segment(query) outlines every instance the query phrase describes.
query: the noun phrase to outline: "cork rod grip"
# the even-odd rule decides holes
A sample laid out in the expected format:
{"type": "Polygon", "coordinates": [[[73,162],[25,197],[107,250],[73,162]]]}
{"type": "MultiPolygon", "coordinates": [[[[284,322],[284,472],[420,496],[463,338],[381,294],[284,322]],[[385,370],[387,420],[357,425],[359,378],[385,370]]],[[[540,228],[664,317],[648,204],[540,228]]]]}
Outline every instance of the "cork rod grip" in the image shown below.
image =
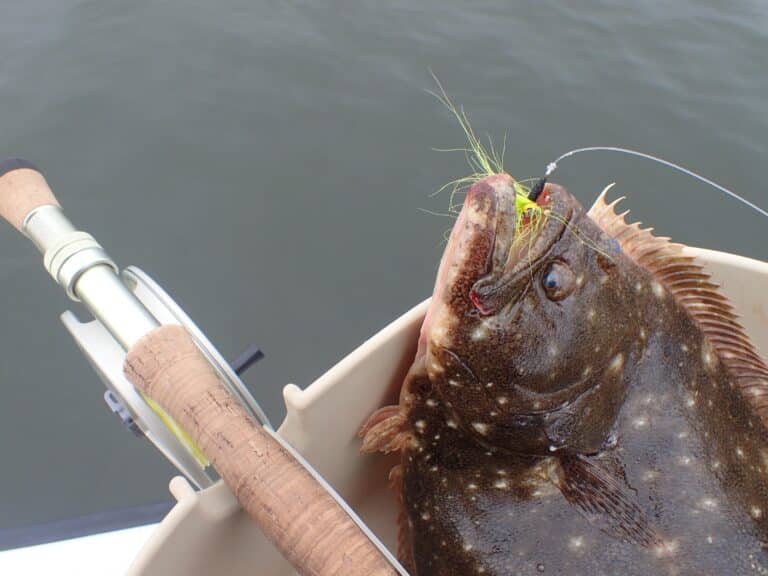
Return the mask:
{"type": "Polygon", "coordinates": [[[38,207],[45,205],[59,205],[54,195],[45,179],[35,166],[25,160],[17,159],[13,159],[0,162],[0,215],[21,232],[27,215],[38,207]]]}
{"type": "Polygon", "coordinates": [[[376,548],[332,498],[296,460],[252,419],[226,389],[187,332],[181,326],[161,326],[143,337],[128,353],[125,364],[126,377],[139,389],[161,405],[185,430],[200,447],[235,494],[242,506],[260,526],[265,534],[302,575],[392,575],[397,574],[376,548]]]}

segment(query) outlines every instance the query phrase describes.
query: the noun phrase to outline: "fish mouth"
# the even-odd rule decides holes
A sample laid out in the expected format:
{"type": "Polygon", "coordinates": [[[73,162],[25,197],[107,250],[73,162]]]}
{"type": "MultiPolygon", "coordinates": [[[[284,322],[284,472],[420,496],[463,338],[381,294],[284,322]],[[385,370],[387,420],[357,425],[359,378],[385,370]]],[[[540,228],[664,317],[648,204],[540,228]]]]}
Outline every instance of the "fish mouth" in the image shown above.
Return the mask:
{"type": "Polygon", "coordinates": [[[487,259],[486,270],[471,287],[469,297],[473,305],[482,316],[492,315],[515,298],[563,234],[571,219],[573,212],[572,202],[564,188],[554,184],[547,184],[534,206],[522,206],[526,213],[518,214],[514,186],[507,189],[496,188],[496,208],[493,226],[493,244],[487,259]]]}
{"type": "Polygon", "coordinates": [[[467,194],[461,211],[455,223],[442,257],[435,282],[431,304],[422,325],[417,354],[425,354],[431,332],[440,333],[461,317],[492,314],[509,302],[513,291],[521,282],[528,279],[532,271],[560,237],[573,212],[572,201],[563,187],[548,183],[536,201],[542,217],[538,222],[531,221],[525,213],[518,218],[515,181],[510,175],[503,173],[488,176],[473,184],[467,194]]]}

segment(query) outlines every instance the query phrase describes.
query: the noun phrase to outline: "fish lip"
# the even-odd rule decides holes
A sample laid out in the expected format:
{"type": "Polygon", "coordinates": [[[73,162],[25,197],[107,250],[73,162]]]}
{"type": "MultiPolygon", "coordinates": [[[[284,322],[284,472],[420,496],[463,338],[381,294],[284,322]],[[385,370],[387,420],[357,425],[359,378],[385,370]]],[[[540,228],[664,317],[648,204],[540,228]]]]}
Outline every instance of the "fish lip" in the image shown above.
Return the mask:
{"type": "Polygon", "coordinates": [[[509,302],[521,281],[526,280],[548,254],[562,236],[574,213],[574,207],[562,187],[555,185],[547,184],[539,199],[542,204],[549,207],[549,211],[560,217],[544,216],[547,218],[530,245],[515,247],[513,243],[518,233],[514,226],[511,235],[495,232],[494,246],[488,259],[489,265],[485,275],[480,276],[472,286],[468,297],[481,316],[490,316],[509,302]],[[497,251],[500,246],[508,253],[506,258],[498,256],[497,251]],[[511,239],[510,246],[503,246],[500,242],[511,239]]]}
{"type": "Polygon", "coordinates": [[[436,289],[442,288],[448,275],[448,268],[452,265],[463,269],[463,275],[473,283],[494,268],[494,258],[498,257],[500,240],[505,230],[511,225],[513,232],[515,219],[515,181],[509,174],[502,173],[488,176],[472,185],[467,193],[462,210],[451,234],[444,258],[438,271],[436,289]],[[471,253],[471,258],[461,255],[471,253]]]}

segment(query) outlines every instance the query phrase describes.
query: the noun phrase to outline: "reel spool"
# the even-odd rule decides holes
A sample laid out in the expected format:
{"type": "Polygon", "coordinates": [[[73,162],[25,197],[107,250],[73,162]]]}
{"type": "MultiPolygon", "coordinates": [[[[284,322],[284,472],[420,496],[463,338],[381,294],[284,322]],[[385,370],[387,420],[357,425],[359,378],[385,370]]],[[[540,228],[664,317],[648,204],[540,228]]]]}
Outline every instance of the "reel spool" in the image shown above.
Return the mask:
{"type": "MultiPolygon", "coordinates": [[[[71,310],[61,314],[61,320],[106,387],[105,401],[126,427],[138,436],[144,436],[185,476],[199,489],[207,488],[219,479],[214,469],[174,432],[127,380],[122,369],[127,353],[100,321],[81,322],[71,310]]],[[[264,354],[252,345],[235,363],[228,362],[171,296],[145,272],[134,266],[129,266],[119,274],[125,285],[147,309],[160,325],[181,325],[188,331],[227,388],[254,419],[268,429],[273,429],[268,417],[238,376],[264,354]]]]}

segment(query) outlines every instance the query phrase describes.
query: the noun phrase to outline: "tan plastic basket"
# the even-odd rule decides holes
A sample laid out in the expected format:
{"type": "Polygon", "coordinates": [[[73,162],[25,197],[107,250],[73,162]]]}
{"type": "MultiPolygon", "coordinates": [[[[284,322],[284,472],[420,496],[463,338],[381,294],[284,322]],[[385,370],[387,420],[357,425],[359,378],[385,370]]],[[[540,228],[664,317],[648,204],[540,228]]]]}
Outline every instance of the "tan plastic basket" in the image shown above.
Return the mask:
{"type": "MultiPolygon", "coordinates": [[[[414,355],[419,329],[428,303],[424,302],[405,314],[360,346],[305,390],[289,384],[283,391],[288,414],[278,431],[304,455],[353,507],[384,542],[393,549],[396,533],[396,503],[385,479],[395,460],[361,455],[356,434],[368,415],[383,404],[395,402],[400,385],[414,355]]],[[[258,528],[239,507],[231,492],[221,483],[196,494],[181,477],[171,480],[171,490],[178,502],[156,530],[129,570],[130,576],[200,576],[214,574],[225,576],[283,576],[293,574],[291,567],[267,542],[258,528]]],[[[765,357],[768,347],[768,263],[719,252],[699,249],[687,249],[703,261],[742,315],[742,323],[765,357]]]]}

